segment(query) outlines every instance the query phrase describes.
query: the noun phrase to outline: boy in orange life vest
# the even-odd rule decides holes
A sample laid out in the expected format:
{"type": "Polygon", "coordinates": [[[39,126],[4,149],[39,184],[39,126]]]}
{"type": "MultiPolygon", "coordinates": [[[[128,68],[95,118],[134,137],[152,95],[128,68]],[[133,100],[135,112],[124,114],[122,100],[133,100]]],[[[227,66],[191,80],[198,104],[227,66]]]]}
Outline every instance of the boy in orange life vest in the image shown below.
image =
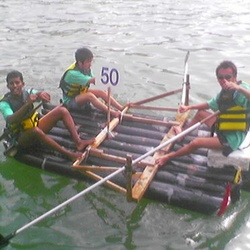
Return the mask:
{"type": "MultiPolygon", "coordinates": [[[[91,70],[91,65],[93,58],[93,54],[89,49],[85,48],[79,48],[75,53],[75,58],[76,62],[71,65],[65,72],[62,77],[60,83],[60,87],[63,93],[63,102],[66,107],[70,109],[78,108],[89,102],[93,104],[97,108],[101,110],[107,112],[109,108],[97,98],[100,98],[107,102],[109,97],[105,91],[99,90],[89,89],[90,84],[95,84],[95,77],[93,77],[91,70]]],[[[110,104],[118,110],[118,111],[111,109],[110,111],[111,115],[115,117],[119,117],[120,112],[124,107],[119,103],[112,97],[110,97],[110,104]]]]}
{"type": "MultiPolygon", "coordinates": [[[[227,116],[234,111],[238,114],[245,115],[248,110],[249,113],[250,107],[250,85],[245,82],[237,80],[237,69],[233,62],[229,61],[223,61],[216,67],[216,74],[217,80],[221,88],[221,90],[218,95],[207,102],[194,105],[180,106],[179,111],[181,112],[185,112],[189,110],[197,110],[197,113],[187,126],[190,127],[200,121],[212,114],[206,109],[211,109],[214,111],[218,110],[222,113],[226,114],[227,116]]],[[[161,166],[168,162],[172,158],[190,154],[199,148],[221,149],[225,155],[227,155],[234,150],[238,149],[244,140],[248,129],[249,129],[249,122],[248,118],[236,120],[228,122],[226,128],[225,127],[226,123],[224,119],[224,129],[222,125],[223,115],[219,116],[220,120],[215,117],[206,121],[206,125],[211,128],[215,124],[217,136],[211,137],[199,137],[195,139],[175,152],[171,152],[156,159],[156,164],[161,166]]]]}
{"type": "Polygon", "coordinates": [[[74,161],[81,156],[80,152],[76,153],[76,152],[69,151],[62,147],[55,141],[46,134],[53,128],[57,121],[62,120],[64,124],[72,136],[72,137],[76,144],[78,151],[82,151],[87,145],[91,144],[95,140],[81,140],[76,130],[75,125],[71,116],[67,109],[65,107],[59,106],[55,108],[40,119],[34,114],[33,107],[33,103],[38,100],[41,101],[50,101],[50,95],[45,92],[39,92],[32,89],[28,91],[24,89],[25,82],[24,84],[22,73],[18,71],[12,71],[8,73],[6,78],[7,86],[10,92],[6,93],[0,102],[0,111],[3,115],[6,121],[6,126],[10,133],[13,140],[16,140],[18,148],[27,148],[33,146],[38,141],[58,151],[70,159],[74,161]]]}

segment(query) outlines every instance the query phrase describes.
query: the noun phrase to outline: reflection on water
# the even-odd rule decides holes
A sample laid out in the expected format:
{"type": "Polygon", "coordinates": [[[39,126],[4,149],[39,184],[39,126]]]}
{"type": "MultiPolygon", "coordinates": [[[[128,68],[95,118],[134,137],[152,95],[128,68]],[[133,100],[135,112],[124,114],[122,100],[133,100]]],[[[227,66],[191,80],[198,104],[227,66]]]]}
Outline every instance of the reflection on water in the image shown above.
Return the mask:
{"type": "MultiPolygon", "coordinates": [[[[5,0],[0,3],[0,75],[2,83],[0,89],[2,94],[6,92],[5,77],[9,70],[17,69],[23,72],[27,86],[37,86],[50,92],[54,103],[58,103],[61,93],[58,88],[59,79],[65,68],[74,61],[74,51],[81,46],[89,46],[95,55],[93,67],[94,73],[98,75],[102,66],[111,65],[119,69],[123,79],[117,88],[111,88],[114,95],[124,104],[131,100],[136,101],[181,87],[184,70],[184,59],[187,51],[191,51],[188,63],[191,83],[191,102],[204,101],[216,94],[220,87],[216,82],[214,71],[218,63],[225,59],[233,60],[239,68],[239,79],[249,80],[250,29],[249,12],[250,2],[246,0],[226,1],[212,0],[208,2],[201,1],[151,0],[111,0],[107,1],[95,0],[86,1],[78,0],[73,2],[62,0],[5,0]]],[[[186,249],[198,247],[204,249],[223,249],[229,240],[228,249],[248,247],[246,242],[248,226],[249,213],[248,194],[244,196],[238,205],[222,218],[209,218],[163,204],[143,201],[138,204],[128,204],[123,196],[101,187],[91,194],[73,203],[58,214],[34,227],[13,240],[10,249],[40,249],[41,243],[47,249],[99,249],[152,249],[186,249]],[[228,218],[235,218],[225,228],[224,223],[228,218]],[[240,241],[235,237],[241,232],[240,241]]],[[[21,165],[14,161],[10,161],[1,156],[0,176],[1,208],[0,233],[9,233],[83,189],[85,184],[21,165]]],[[[155,103],[159,105],[174,106],[178,105],[179,99],[167,98],[155,103]]],[[[96,88],[102,87],[98,82],[96,88]]],[[[5,126],[2,119],[0,125],[5,126]]]]}

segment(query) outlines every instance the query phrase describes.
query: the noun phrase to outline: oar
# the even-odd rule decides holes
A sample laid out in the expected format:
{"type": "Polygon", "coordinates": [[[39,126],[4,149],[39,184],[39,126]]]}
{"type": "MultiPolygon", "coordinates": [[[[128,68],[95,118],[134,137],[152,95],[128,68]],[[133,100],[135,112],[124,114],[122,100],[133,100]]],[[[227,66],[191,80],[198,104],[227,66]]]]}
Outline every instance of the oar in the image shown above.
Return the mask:
{"type": "MultiPolygon", "coordinates": [[[[2,248],[9,244],[9,240],[16,236],[18,234],[35,224],[39,222],[55,212],[73,201],[78,198],[82,196],[88,192],[99,186],[108,180],[112,178],[125,170],[125,166],[124,166],[119,169],[87,188],[69,199],[52,209],[42,215],[29,223],[18,229],[14,232],[5,237],[0,234],[0,248],[2,248]]],[[[201,121],[197,123],[175,136],[163,143],[148,152],[132,161],[132,165],[136,164],[137,163],[148,156],[152,154],[171,143],[186,135],[197,128],[202,124],[213,117],[215,117],[219,112],[218,110],[216,113],[212,114],[201,121]]]]}

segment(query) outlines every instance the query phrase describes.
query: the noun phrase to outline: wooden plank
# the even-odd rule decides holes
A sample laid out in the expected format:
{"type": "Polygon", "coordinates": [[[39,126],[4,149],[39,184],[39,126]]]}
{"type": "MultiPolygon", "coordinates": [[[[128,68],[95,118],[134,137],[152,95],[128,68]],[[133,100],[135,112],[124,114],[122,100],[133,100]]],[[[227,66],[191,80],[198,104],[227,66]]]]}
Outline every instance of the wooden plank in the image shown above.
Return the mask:
{"type": "MultiPolygon", "coordinates": [[[[133,187],[132,194],[133,199],[137,200],[137,201],[141,199],[155,175],[158,169],[159,168],[155,165],[153,166],[147,166],[144,170],[141,176],[133,187]]],[[[188,112],[180,114],[180,113],[177,114],[176,119],[180,124],[181,125],[178,125],[182,127],[186,120],[189,114],[189,112],[188,112]]],[[[155,159],[169,151],[173,144],[170,144],[163,148],[163,151],[158,151],[153,155],[153,159],[155,159]]],[[[167,135],[163,138],[162,143],[173,137],[175,135],[173,127],[169,130],[169,131],[167,135]]]]}
{"type": "Polygon", "coordinates": [[[76,165],[78,166],[73,166],[74,169],[78,170],[93,171],[99,171],[103,172],[108,171],[115,171],[121,168],[115,167],[105,166],[101,166],[85,165],[76,165]]]}
{"type": "MultiPolygon", "coordinates": [[[[125,157],[121,157],[108,154],[102,152],[104,151],[97,149],[90,149],[89,154],[93,156],[108,160],[115,162],[120,163],[125,165],[126,163],[126,159],[125,157]]],[[[150,162],[146,161],[142,161],[137,163],[134,165],[140,167],[145,167],[149,165],[152,166],[154,165],[150,162]]]]}
{"type": "MultiPolygon", "coordinates": [[[[85,158],[89,152],[91,148],[96,148],[105,140],[107,136],[107,132],[108,130],[107,125],[96,137],[94,143],[88,146],[85,151],[80,158],[75,161],[72,165],[72,167],[79,165],[85,158]]],[[[119,124],[120,120],[119,118],[114,118],[109,124],[109,130],[110,132],[119,124]]],[[[121,113],[123,115],[126,113],[129,108],[129,106],[126,106],[121,113]]]]}
{"type": "MultiPolygon", "coordinates": [[[[126,194],[127,190],[126,192],[126,189],[108,180],[109,181],[107,181],[103,184],[119,192],[126,194]]],[[[103,179],[102,177],[90,171],[86,171],[80,170],[81,172],[90,177],[93,179],[98,181],[103,179]]]]}

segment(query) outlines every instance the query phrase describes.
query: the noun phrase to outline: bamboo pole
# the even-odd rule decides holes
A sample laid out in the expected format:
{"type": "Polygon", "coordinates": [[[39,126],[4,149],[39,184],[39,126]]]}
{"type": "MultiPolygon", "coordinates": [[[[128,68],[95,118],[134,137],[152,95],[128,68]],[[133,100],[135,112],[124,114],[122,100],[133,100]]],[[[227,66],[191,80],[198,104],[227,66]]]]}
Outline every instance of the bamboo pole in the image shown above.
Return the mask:
{"type": "Polygon", "coordinates": [[[151,106],[143,106],[134,104],[130,104],[130,108],[138,109],[153,110],[166,111],[177,112],[178,110],[178,108],[163,107],[151,106]]]}
{"type": "Polygon", "coordinates": [[[151,124],[161,125],[164,126],[175,125],[179,125],[179,122],[175,121],[164,121],[152,119],[146,118],[135,116],[131,114],[125,114],[123,117],[124,120],[127,120],[139,122],[151,124]]]}
{"type": "Polygon", "coordinates": [[[149,98],[133,103],[130,103],[134,105],[139,105],[144,104],[148,102],[150,102],[161,98],[175,94],[182,92],[182,88],[180,89],[179,89],[172,91],[167,92],[153,97],[149,98]]]}

